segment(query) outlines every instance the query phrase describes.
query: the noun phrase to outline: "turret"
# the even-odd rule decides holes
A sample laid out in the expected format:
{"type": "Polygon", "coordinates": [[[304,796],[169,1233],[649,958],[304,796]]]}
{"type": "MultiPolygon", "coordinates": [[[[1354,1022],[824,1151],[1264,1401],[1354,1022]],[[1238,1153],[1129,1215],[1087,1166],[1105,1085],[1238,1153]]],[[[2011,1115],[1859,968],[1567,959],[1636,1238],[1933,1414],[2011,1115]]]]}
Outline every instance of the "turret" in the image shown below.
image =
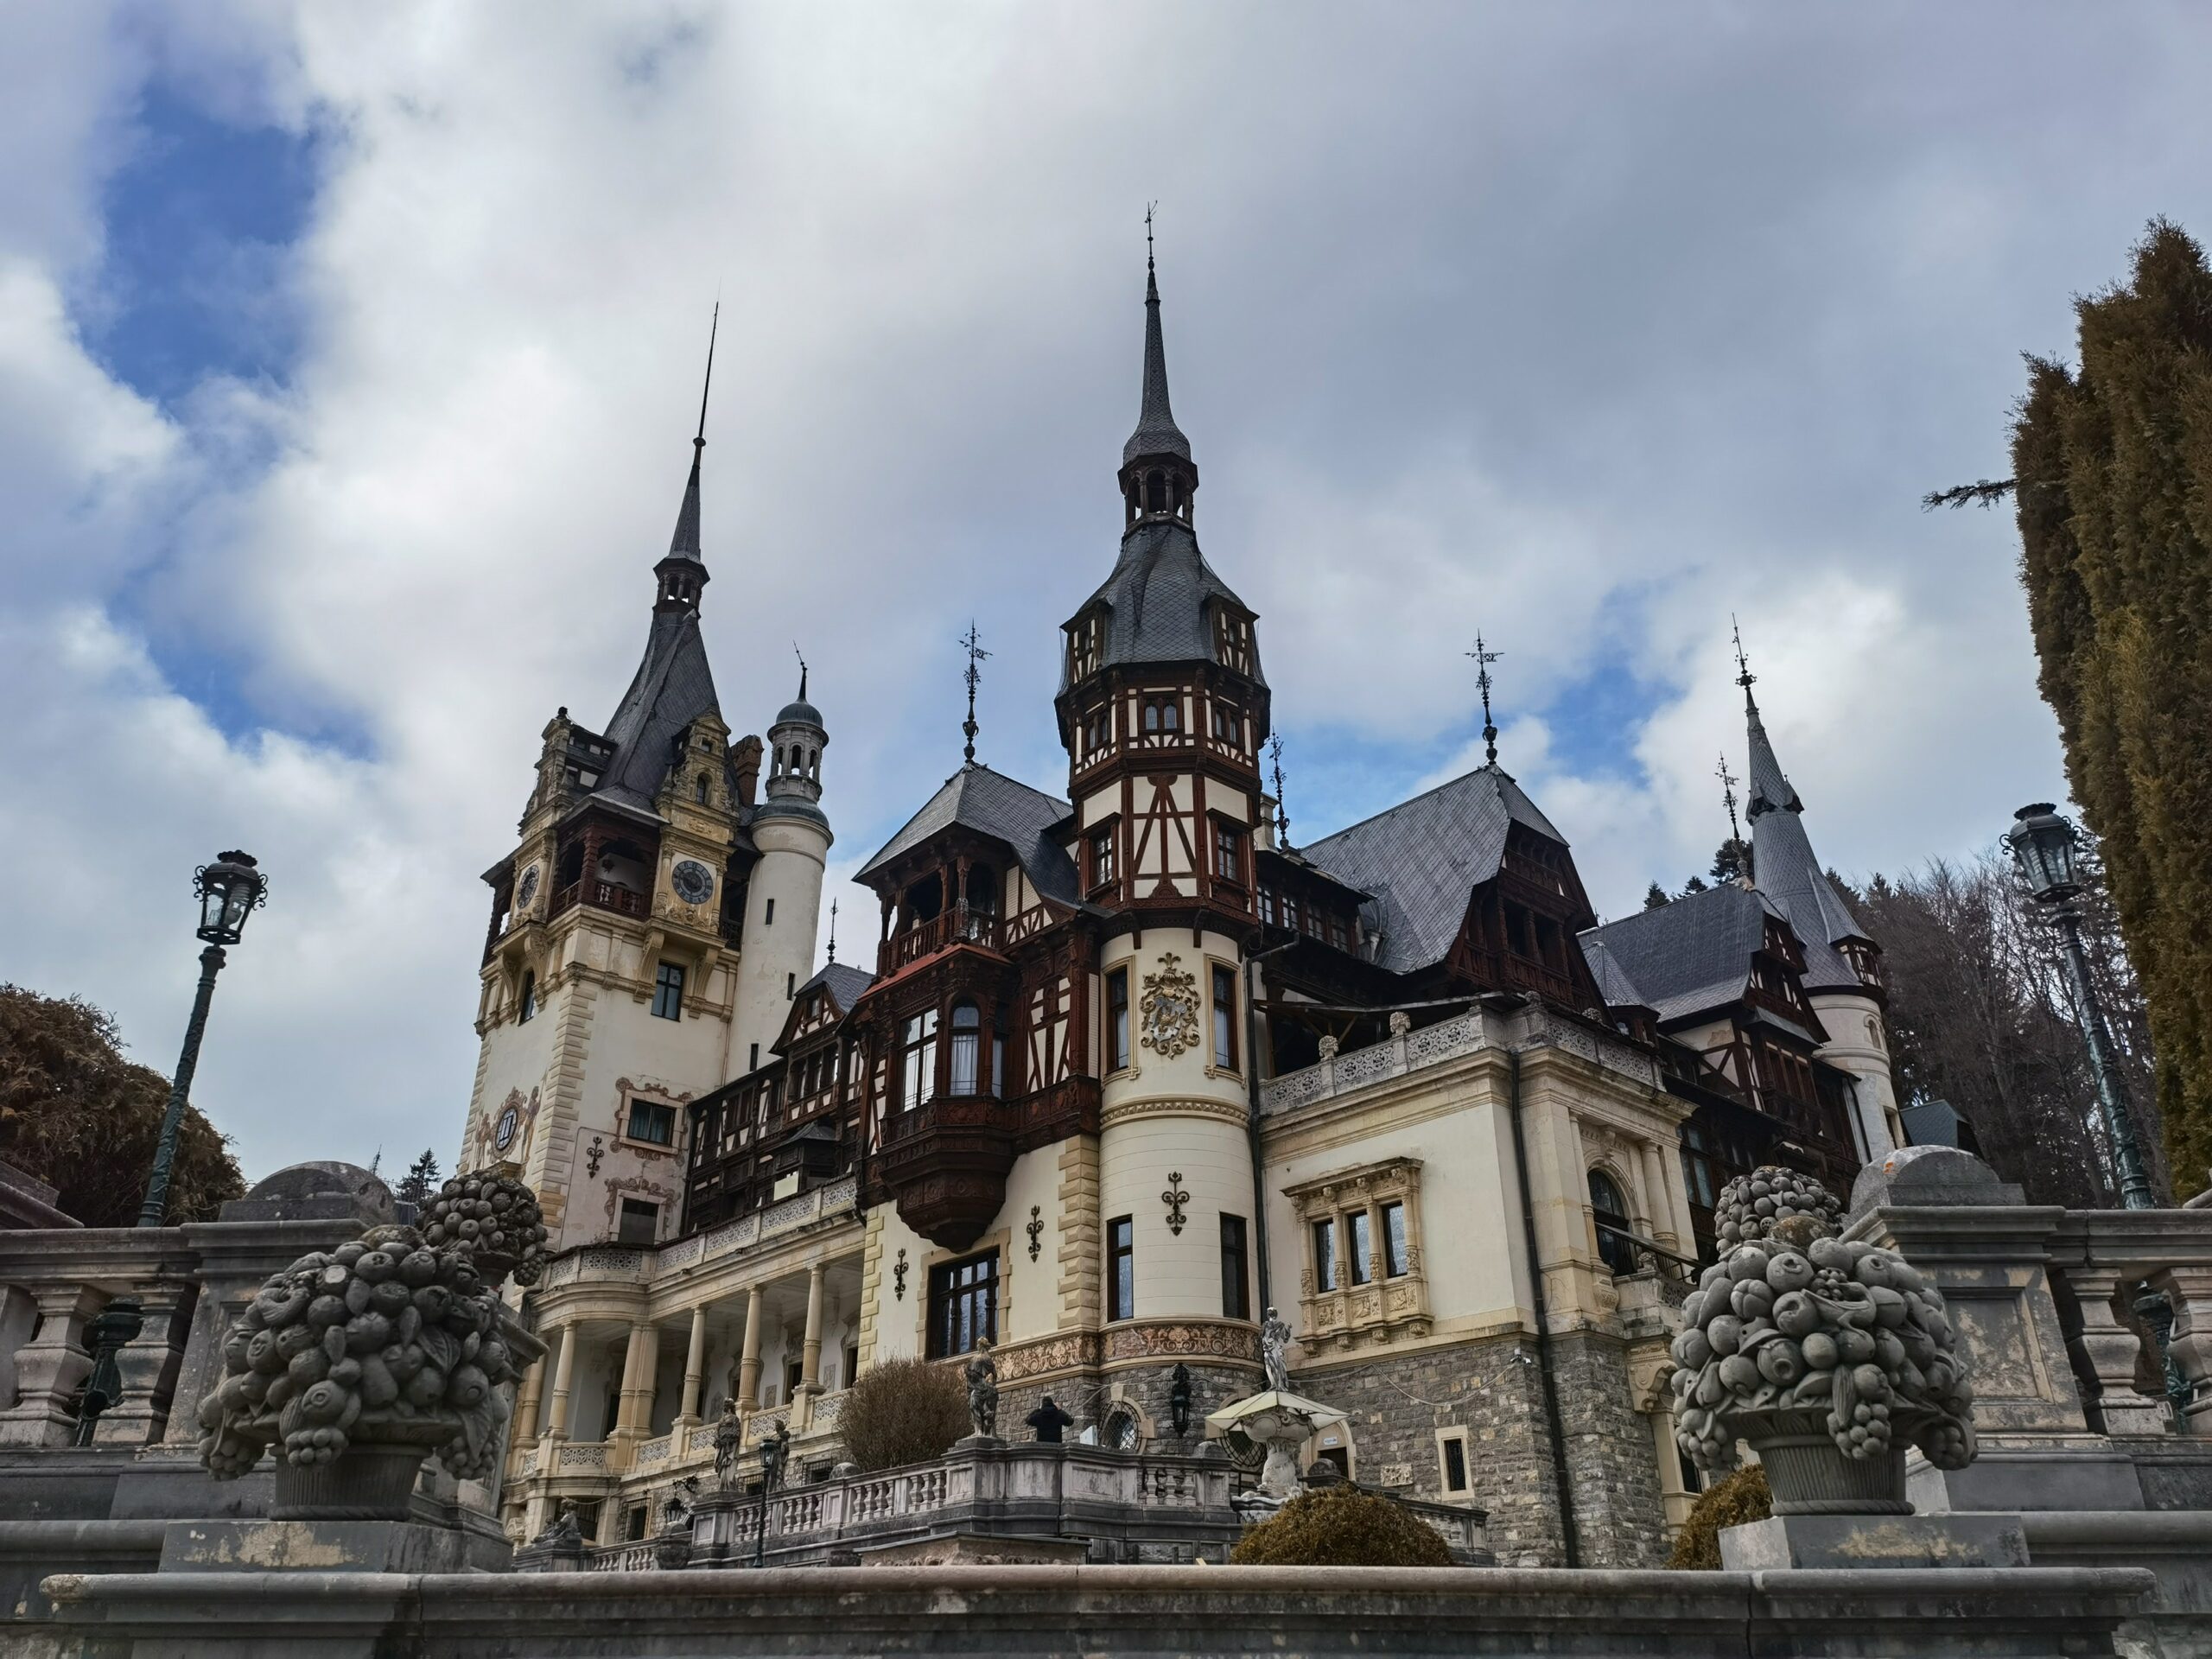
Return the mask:
{"type": "Polygon", "coordinates": [[[807,671],[802,664],[798,696],[780,710],[768,729],[765,796],[749,826],[759,855],[747,887],[731,1070],[741,1076],[769,1058],[798,985],[810,978],[827,855],[835,839],[821,805],[823,754],[829,740],[821,714],[807,699],[807,671]]]}

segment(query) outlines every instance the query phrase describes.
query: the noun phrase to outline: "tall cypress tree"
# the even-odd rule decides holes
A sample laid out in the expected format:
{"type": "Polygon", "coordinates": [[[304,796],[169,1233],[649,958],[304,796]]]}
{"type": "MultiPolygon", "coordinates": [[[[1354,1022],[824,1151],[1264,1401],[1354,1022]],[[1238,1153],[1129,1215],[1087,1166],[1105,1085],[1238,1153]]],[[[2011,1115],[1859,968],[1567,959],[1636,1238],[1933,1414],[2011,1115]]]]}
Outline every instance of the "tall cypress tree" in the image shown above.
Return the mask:
{"type": "Polygon", "coordinates": [[[2169,1162],[2178,1195],[2202,1188],[2212,1158],[2212,276],[2199,245],[2175,226],[2159,219],[2136,247],[2131,282],[2078,302],[2080,368],[2034,358],[2013,433],[2017,513],[2023,540],[2022,566],[2044,694],[2060,721],[2071,791],[2102,842],[2111,895],[2147,1002],[2169,1162]]]}

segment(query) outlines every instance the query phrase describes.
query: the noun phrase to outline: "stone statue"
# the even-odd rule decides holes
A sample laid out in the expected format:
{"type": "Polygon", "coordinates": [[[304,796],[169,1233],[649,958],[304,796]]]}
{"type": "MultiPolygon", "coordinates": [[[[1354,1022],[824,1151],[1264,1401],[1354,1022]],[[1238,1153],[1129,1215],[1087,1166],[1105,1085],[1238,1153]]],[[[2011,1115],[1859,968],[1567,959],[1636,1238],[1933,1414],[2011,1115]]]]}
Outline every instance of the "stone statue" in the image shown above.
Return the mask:
{"type": "Polygon", "coordinates": [[[985,1342],[979,1344],[974,1357],[965,1367],[969,1414],[977,1436],[994,1436],[999,1395],[995,1364],[990,1357],[991,1345],[985,1342]]]}
{"type": "Polygon", "coordinates": [[[1063,1431],[1072,1425],[1074,1419],[1056,1403],[1052,1395],[1046,1394],[1037,1409],[1029,1414],[1025,1421],[1034,1432],[1036,1443],[1057,1445],[1063,1443],[1063,1431]]]}
{"type": "Polygon", "coordinates": [[[1291,1328],[1280,1316],[1276,1308],[1269,1306],[1261,1328],[1260,1338],[1262,1363],[1268,1389],[1280,1392],[1288,1392],[1287,1349],[1292,1337],[1291,1328]]]}
{"type": "Polygon", "coordinates": [[[557,1548],[580,1547],[582,1541],[575,1503],[573,1499],[562,1499],[556,1517],[531,1543],[557,1548]]]}
{"type": "Polygon", "coordinates": [[[240,1478],[273,1446],[278,1456],[276,1513],[312,1514],[318,1506],[403,1517],[422,1458],[431,1453],[458,1479],[488,1479],[501,1456],[512,1385],[545,1348],[516,1322],[499,1295],[503,1280],[533,1284],[542,1271],[547,1231],[531,1190],[505,1175],[477,1173],[451,1179],[422,1209],[418,1227],[379,1225],[329,1252],[310,1252],[269,1279],[229,1330],[223,1345],[224,1380],[198,1406],[200,1460],[219,1480],[240,1478]],[[346,1491],[334,1495],[327,1475],[304,1487],[308,1470],[346,1460],[346,1491]]]}
{"type": "Polygon", "coordinates": [[[1672,1343],[1676,1439],[1684,1454],[1704,1469],[1721,1465],[1738,1438],[1761,1450],[1769,1440],[1793,1447],[1786,1464],[1766,1459],[1777,1509],[1815,1502],[1871,1512],[1910,1513],[1904,1491],[1904,1448],[1916,1444],[1937,1469],[1963,1469],[1976,1453],[1971,1395],[1942,1295],[1897,1253],[1834,1236],[1838,1202],[1809,1177],[1770,1166],[1728,1183],[1714,1211],[1724,1254],[1684,1303],[1684,1325],[1672,1343]],[[1849,1463],[1885,1468],[1880,1495],[1857,1495],[1872,1477],[1848,1475],[1849,1463]],[[1802,1448],[1824,1438],[1834,1450],[1818,1459],[1802,1448]]]}
{"type": "Polygon", "coordinates": [[[735,1459],[741,1446],[744,1432],[744,1424],[735,1397],[726,1398],[714,1433],[715,1466],[719,1484],[727,1488],[730,1481],[735,1459]]]}

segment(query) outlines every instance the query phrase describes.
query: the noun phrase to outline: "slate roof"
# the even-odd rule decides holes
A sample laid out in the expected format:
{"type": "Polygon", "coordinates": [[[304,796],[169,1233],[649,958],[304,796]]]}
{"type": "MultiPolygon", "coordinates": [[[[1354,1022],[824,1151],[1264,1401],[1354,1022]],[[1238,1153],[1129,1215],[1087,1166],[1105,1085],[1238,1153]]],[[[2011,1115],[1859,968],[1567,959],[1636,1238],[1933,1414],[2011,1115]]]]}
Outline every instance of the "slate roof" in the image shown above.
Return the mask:
{"type": "Polygon", "coordinates": [[[1652,1009],[1662,1023],[1712,1011],[1742,998],[1750,982],[1752,957],[1764,946],[1765,917],[1780,913],[1762,894],[1730,884],[1681,898],[1580,934],[1577,938],[1609,1007],[1639,1005],[1652,1009]]]}
{"type": "Polygon", "coordinates": [[[667,558],[703,565],[700,543],[700,484],[703,438],[695,440],[695,451],[667,558]]]}
{"type": "MultiPolygon", "coordinates": [[[[1205,560],[1191,526],[1175,520],[1152,519],[1139,522],[1124,536],[1114,569],[1077,615],[1103,602],[1108,613],[1100,661],[1105,665],[1155,662],[1217,661],[1217,656],[1209,601],[1220,598],[1243,611],[1247,607],[1205,560]]],[[[1251,678],[1264,686],[1255,655],[1251,678]]]]}
{"type": "Polygon", "coordinates": [[[1511,778],[1493,764],[1484,766],[1302,849],[1306,860],[1347,885],[1369,894],[1368,919],[1381,936],[1377,963],[1392,972],[1408,973],[1442,960],[1459,931],[1474,887],[1496,876],[1501,865],[1509,827],[1516,822],[1564,847],[1565,839],[1511,778]]]}
{"type": "Polygon", "coordinates": [[[1139,423],[1124,447],[1124,466],[1143,456],[1171,454],[1188,462],[1192,459],[1188,441],[1175,423],[1170,405],[1158,288],[1155,276],[1148,260],[1146,302],[1146,342],[1141,403],[1139,423]]]}
{"type": "Polygon", "coordinates": [[[640,666],[603,734],[614,749],[593,798],[649,813],[671,766],[677,739],[693,721],[708,715],[720,715],[718,702],[696,611],[656,611],[640,666]]]}
{"type": "Polygon", "coordinates": [[[1081,901],[1076,864],[1048,832],[1072,811],[1069,804],[972,761],[957,771],[891,840],[861,868],[855,878],[862,881],[901,855],[957,824],[1004,842],[1014,851],[1033,887],[1044,896],[1071,906],[1081,901]]]}
{"type": "Polygon", "coordinates": [[[1867,937],[1829,880],[1812,849],[1802,819],[1802,802],[1784,776],[1748,688],[1746,696],[1749,734],[1752,864],[1755,884],[1788,919],[1802,946],[1806,962],[1804,982],[1808,990],[1863,988],[1859,976],[1834,945],[1867,937]]]}
{"type": "Polygon", "coordinates": [[[832,962],[827,963],[800,988],[794,999],[818,988],[826,987],[840,1011],[849,1012],[874,982],[874,975],[856,966],[832,962]]]}

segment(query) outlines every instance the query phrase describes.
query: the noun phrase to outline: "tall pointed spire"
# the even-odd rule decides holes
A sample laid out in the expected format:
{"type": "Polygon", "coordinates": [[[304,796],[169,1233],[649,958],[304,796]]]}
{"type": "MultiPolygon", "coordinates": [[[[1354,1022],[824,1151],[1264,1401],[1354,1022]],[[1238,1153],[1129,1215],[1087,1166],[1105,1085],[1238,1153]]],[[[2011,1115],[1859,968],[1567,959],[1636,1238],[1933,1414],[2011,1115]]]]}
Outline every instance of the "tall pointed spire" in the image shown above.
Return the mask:
{"type": "Polygon", "coordinates": [[[1147,238],[1147,321],[1141,407],[1138,425],[1124,447],[1124,466],[1142,457],[1173,456],[1187,463],[1192,460],[1189,442],[1175,423],[1170,403],[1159,292],[1152,244],[1153,211],[1149,207],[1146,218],[1147,238]]]}
{"type": "Polygon", "coordinates": [[[705,421],[711,382],[712,360],[718,327],[719,304],[717,301],[710,325],[710,339],[698,422],[690,469],[667,557],[702,563],[700,538],[700,486],[705,421]]]}
{"type": "Polygon", "coordinates": [[[1748,737],[1750,791],[1746,806],[1746,817],[1754,826],[1768,813],[1777,810],[1802,812],[1802,803],[1783,772],[1764,728],[1751,689],[1757,677],[1750,671],[1738,626],[1732,615],[1732,628],[1739,671],[1736,683],[1743,689],[1745,699],[1748,737]]]}

